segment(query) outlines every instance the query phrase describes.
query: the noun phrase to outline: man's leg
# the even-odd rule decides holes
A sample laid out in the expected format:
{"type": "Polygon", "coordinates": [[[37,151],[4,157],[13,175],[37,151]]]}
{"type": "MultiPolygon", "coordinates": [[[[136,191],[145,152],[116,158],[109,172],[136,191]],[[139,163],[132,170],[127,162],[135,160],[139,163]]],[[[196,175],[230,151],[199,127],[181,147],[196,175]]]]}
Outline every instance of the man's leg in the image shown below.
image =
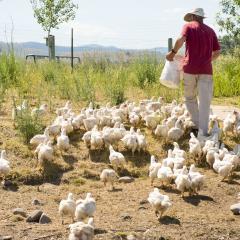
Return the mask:
{"type": "Polygon", "coordinates": [[[198,83],[199,101],[199,129],[202,129],[204,135],[207,135],[208,131],[209,119],[210,111],[210,107],[213,94],[213,80],[212,75],[199,75],[198,83]]]}
{"type": "Polygon", "coordinates": [[[184,77],[183,75],[184,81],[184,92],[185,102],[187,109],[189,112],[191,116],[192,120],[197,128],[199,127],[199,112],[197,98],[197,75],[190,74],[184,73],[184,77]]]}

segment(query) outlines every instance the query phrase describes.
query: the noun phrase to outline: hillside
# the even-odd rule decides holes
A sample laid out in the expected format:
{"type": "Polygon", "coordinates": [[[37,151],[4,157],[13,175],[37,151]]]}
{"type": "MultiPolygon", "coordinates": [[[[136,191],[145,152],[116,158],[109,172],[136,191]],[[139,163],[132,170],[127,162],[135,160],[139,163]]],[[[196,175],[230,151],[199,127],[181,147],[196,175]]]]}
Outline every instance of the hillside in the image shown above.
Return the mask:
{"type": "MultiPolygon", "coordinates": [[[[76,55],[80,55],[85,52],[96,52],[113,53],[128,52],[132,53],[151,52],[155,52],[159,55],[164,54],[167,52],[167,48],[163,47],[159,47],[151,49],[123,49],[113,46],[105,46],[94,44],[90,44],[88,45],[78,46],[74,47],[75,56],[76,55]]],[[[37,54],[44,55],[48,54],[48,49],[46,45],[47,44],[36,42],[25,42],[21,43],[14,43],[13,45],[16,53],[20,56],[24,56],[28,54],[37,54]]],[[[70,50],[71,52],[70,46],[56,46],[56,55],[70,55],[70,50]]],[[[4,42],[0,42],[0,48],[1,50],[5,50],[9,49],[9,45],[8,44],[4,42]]]]}

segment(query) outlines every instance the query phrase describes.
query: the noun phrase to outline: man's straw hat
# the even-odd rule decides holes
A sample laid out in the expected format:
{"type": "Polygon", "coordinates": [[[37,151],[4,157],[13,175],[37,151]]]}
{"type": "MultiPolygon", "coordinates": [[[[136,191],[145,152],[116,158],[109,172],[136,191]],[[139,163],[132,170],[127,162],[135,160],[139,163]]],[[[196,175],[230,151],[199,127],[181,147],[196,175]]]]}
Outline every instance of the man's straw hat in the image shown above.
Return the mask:
{"type": "Polygon", "coordinates": [[[201,8],[197,8],[193,10],[185,15],[184,18],[185,21],[190,22],[191,20],[191,16],[194,15],[199,16],[203,18],[205,18],[205,14],[203,9],[201,8]]]}

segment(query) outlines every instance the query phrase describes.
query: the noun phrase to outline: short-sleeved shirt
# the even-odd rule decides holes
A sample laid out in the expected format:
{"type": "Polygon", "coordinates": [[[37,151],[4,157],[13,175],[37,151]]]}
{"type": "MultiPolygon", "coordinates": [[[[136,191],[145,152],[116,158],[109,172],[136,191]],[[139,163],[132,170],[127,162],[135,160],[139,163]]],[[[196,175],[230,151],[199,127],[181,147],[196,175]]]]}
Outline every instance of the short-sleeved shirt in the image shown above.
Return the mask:
{"type": "Polygon", "coordinates": [[[220,50],[220,45],[217,38],[216,34],[213,29],[208,26],[204,24],[194,21],[184,25],[182,32],[182,36],[186,36],[186,49],[185,56],[183,62],[183,72],[191,74],[207,74],[212,75],[213,72],[212,67],[212,52],[215,51],[220,50]]]}

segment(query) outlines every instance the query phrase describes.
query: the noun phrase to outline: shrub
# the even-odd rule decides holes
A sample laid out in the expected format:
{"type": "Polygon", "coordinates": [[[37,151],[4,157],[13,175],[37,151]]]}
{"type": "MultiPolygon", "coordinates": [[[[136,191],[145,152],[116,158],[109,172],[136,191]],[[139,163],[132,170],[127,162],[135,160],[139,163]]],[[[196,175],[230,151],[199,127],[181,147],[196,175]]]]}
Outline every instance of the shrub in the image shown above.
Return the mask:
{"type": "MultiPolygon", "coordinates": [[[[37,134],[41,134],[44,128],[44,127],[41,120],[38,115],[32,116],[31,115],[31,111],[28,109],[24,109],[26,110],[19,111],[15,119],[16,128],[19,132],[21,136],[22,136],[25,143],[29,143],[30,139],[37,134]]],[[[16,110],[16,105],[14,102],[14,107],[16,110]]]]}
{"type": "Polygon", "coordinates": [[[58,76],[58,71],[57,71],[59,67],[58,67],[57,63],[51,62],[45,62],[41,64],[40,67],[42,74],[43,80],[48,83],[57,83],[58,78],[57,74],[58,76]]]}

